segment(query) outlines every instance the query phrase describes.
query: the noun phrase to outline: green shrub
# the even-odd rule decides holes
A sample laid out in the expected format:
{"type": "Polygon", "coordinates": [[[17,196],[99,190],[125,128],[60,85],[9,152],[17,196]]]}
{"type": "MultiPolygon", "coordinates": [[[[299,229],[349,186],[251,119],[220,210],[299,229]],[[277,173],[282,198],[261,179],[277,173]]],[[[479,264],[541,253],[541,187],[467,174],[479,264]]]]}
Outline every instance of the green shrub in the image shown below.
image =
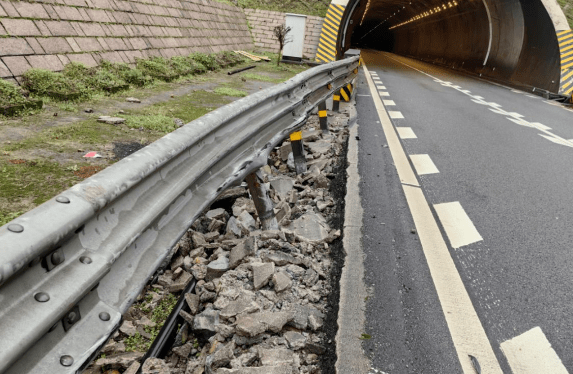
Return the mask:
{"type": "Polygon", "coordinates": [[[209,71],[214,71],[220,68],[220,66],[217,61],[215,55],[209,55],[202,53],[194,53],[190,55],[192,59],[206,67],[209,71]]]}
{"type": "Polygon", "coordinates": [[[23,76],[23,84],[24,88],[41,96],[46,96],[48,93],[53,92],[64,94],[76,93],[80,93],[83,98],[86,98],[90,96],[90,91],[81,81],[71,79],[63,74],[57,73],[48,70],[32,68],[25,72],[23,76]]]}
{"type": "Polygon", "coordinates": [[[137,59],[136,64],[138,69],[142,70],[143,72],[155,77],[159,76],[172,75],[175,73],[169,63],[164,58],[158,57],[154,57],[148,60],[142,59],[137,59]]]}
{"type": "Polygon", "coordinates": [[[15,104],[19,104],[23,103],[27,101],[25,97],[21,93],[20,89],[10,82],[0,79],[0,105],[3,106],[15,104]]]}
{"type": "Polygon", "coordinates": [[[135,69],[124,63],[114,63],[104,60],[100,64],[100,69],[108,71],[114,74],[120,78],[124,81],[135,86],[141,87],[149,84],[153,82],[153,78],[139,69],[135,69]]]}

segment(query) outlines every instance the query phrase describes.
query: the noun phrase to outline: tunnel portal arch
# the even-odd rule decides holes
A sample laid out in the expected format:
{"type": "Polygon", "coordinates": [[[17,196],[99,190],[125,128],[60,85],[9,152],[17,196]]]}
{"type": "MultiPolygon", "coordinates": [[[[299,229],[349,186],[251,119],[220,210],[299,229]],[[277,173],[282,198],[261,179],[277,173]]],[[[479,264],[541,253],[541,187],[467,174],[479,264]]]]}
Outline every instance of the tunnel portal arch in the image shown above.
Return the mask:
{"type": "Polygon", "coordinates": [[[569,95],[573,92],[573,34],[561,9],[555,0],[333,0],[329,7],[323,24],[316,57],[316,61],[329,62],[341,57],[352,44],[367,47],[386,50],[399,54],[441,64],[527,89],[538,89],[569,95]]]}

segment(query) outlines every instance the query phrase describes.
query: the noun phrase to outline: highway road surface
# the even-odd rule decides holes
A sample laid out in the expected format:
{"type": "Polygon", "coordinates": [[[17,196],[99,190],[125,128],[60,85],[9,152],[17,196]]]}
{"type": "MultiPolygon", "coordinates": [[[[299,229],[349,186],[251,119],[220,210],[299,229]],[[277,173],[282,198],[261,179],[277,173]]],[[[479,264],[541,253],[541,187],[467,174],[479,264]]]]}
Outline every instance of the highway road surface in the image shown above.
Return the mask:
{"type": "Polygon", "coordinates": [[[465,373],[561,374],[573,372],[573,111],[541,97],[499,85],[428,63],[384,52],[362,50],[365,66],[361,68],[356,96],[358,113],[359,165],[364,222],[365,281],[369,291],[366,314],[368,339],[364,340],[363,347],[372,361],[373,373],[465,373]]]}

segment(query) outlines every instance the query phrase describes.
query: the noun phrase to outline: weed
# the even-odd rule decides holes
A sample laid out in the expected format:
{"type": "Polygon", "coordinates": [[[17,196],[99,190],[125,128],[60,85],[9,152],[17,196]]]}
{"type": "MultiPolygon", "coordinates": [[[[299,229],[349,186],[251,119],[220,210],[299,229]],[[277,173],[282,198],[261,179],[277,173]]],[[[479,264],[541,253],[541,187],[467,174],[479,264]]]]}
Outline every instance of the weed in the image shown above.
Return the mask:
{"type": "Polygon", "coordinates": [[[144,352],[148,350],[151,344],[151,342],[146,339],[141,335],[137,332],[135,335],[127,337],[124,341],[125,347],[127,352],[137,351],[144,352]]]}
{"type": "Polygon", "coordinates": [[[191,55],[192,59],[206,67],[207,69],[212,71],[216,70],[220,68],[220,66],[215,56],[202,53],[194,53],[192,54],[191,55]]]}
{"type": "Polygon", "coordinates": [[[23,211],[11,212],[6,212],[0,211],[0,226],[2,226],[15,219],[19,216],[24,213],[23,211]]]}
{"type": "Polygon", "coordinates": [[[167,133],[174,131],[177,127],[174,122],[173,118],[163,115],[126,115],[126,125],[130,128],[151,130],[160,132],[167,133]]]}
{"type": "Polygon", "coordinates": [[[61,110],[69,112],[78,112],[77,106],[75,104],[66,102],[63,102],[59,103],[55,103],[56,107],[57,107],[61,110]]]}
{"type": "Polygon", "coordinates": [[[48,96],[52,93],[63,94],[78,94],[80,98],[87,99],[90,95],[90,90],[80,81],[76,81],[62,74],[42,69],[36,69],[32,68],[25,72],[23,76],[23,86],[28,90],[40,96],[48,96]]]}
{"type": "Polygon", "coordinates": [[[13,84],[0,78],[0,105],[9,105],[25,103],[28,100],[23,96],[21,91],[13,84]]]}
{"type": "Polygon", "coordinates": [[[148,60],[142,59],[137,59],[136,64],[138,69],[139,69],[153,77],[158,77],[169,76],[174,75],[174,71],[168,62],[164,58],[158,57],[154,57],[148,60]]]}
{"type": "Polygon", "coordinates": [[[272,78],[268,76],[261,75],[253,73],[245,73],[240,76],[246,79],[251,79],[260,81],[271,82],[279,83],[283,79],[272,78]]]}
{"type": "Polygon", "coordinates": [[[243,97],[248,95],[248,93],[244,91],[228,87],[218,87],[213,91],[217,94],[226,96],[243,97]]]}

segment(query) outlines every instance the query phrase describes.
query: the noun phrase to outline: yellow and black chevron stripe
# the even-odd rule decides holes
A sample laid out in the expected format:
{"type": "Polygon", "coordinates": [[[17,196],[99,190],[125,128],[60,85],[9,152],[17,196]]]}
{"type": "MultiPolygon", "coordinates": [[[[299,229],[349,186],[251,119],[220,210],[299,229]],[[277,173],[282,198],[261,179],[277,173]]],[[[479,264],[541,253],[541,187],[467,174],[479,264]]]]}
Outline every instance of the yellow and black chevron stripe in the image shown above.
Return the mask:
{"type": "Polygon", "coordinates": [[[340,95],[343,99],[344,101],[349,102],[352,95],[353,87],[351,83],[350,83],[346,86],[341,88],[340,91],[340,95]]]}
{"type": "Polygon", "coordinates": [[[323,23],[316,56],[316,60],[320,62],[330,62],[336,60],[336,46],[338,37],[338,33],[342,17],[346,6],[335,4],[330,4],[325,18],[323,23]]]}
{"type": "Polygon", "coordinates": [[[559,92],[562,94],[568,95],[573,92],[573,30],[565,30],[557,32],[557,36],[560,50],[561,66],[561,79],[559,92]]]}

